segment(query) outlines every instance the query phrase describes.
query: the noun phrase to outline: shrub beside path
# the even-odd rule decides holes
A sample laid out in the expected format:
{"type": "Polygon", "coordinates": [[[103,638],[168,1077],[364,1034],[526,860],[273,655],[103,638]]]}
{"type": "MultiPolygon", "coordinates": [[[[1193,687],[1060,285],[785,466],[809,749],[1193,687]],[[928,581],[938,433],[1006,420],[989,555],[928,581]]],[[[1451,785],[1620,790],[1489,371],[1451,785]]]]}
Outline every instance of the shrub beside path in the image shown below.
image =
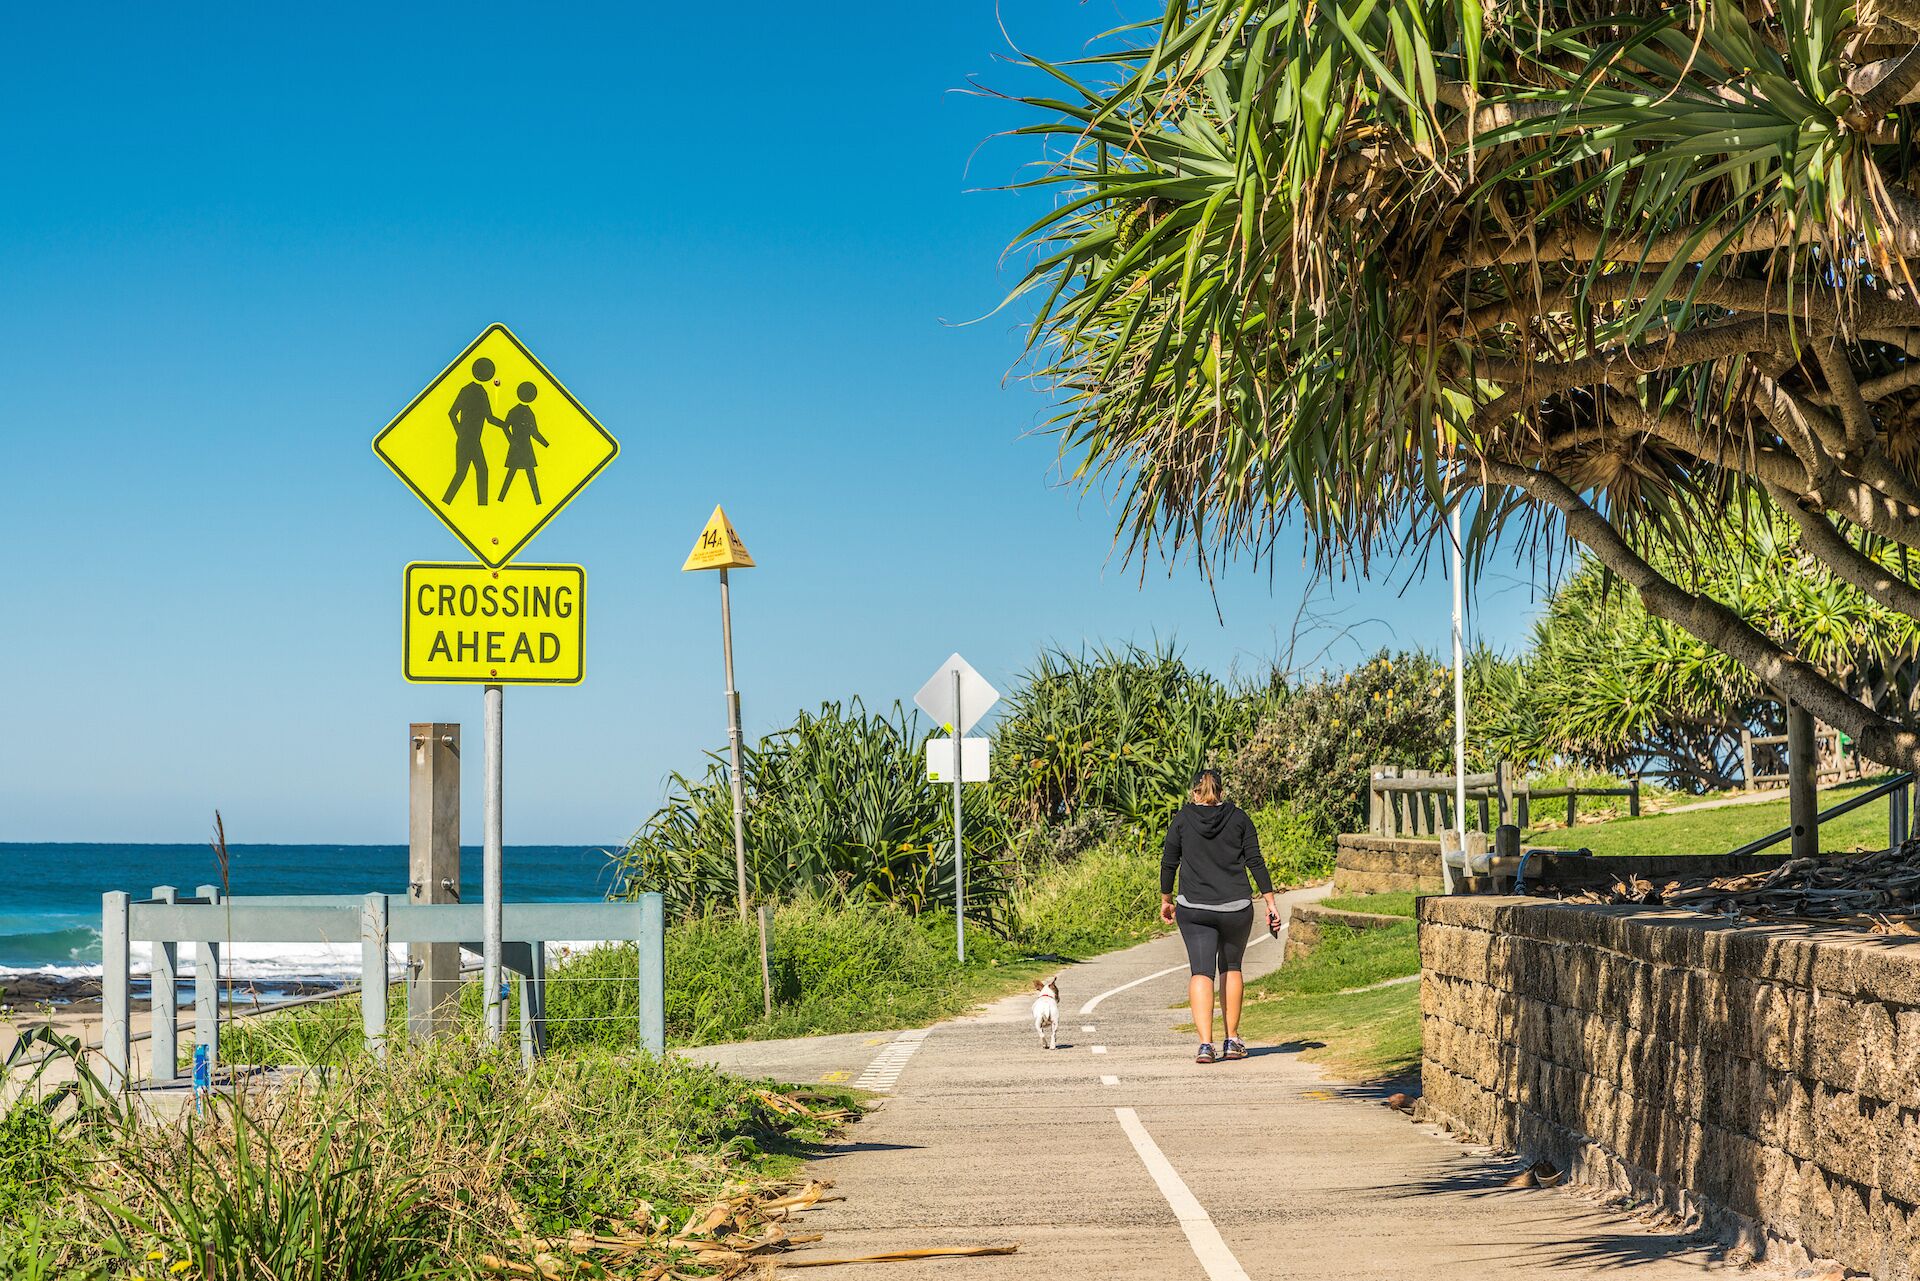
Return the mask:
{"type": "MultiPolygon", "coordinates": [[[[1021,1244],[1014,1256],[894,1263],[881,1270],[896,1278],[1208,1278],[1506,1278],[1609,1273],[1645,1281],[1701,1278],[1718,1267],[1713,1251],[1672,1231],[1655,1230],[1564,1190],[1505,1190],[1518,1162],[1489,1158],[1379,1105],[1383,1090],[1333,1084],[1284,1046],[1259,1046],[1247,1061],[1198,1067],[1172,1003],[1184,998],[1184,954],[1175,936],[1064,968],[1061,1048],[1042,1051],[1028,1026],[1030,997],[1011,997],[930,1030],[726,1045],[687,1052],[730,1069],[800,1082],[881,1083],[886,1103],[821,1153],[810,1169],[847,1197],[807,1216],[826,1239],[809,1251],[833,1258],[914,1247],[1021,1244]]],[[[1247,954],[1250,978],[1279,964],[1281,945],[1264,941],[1247,954]]],[[[826,1267],[807,1271],[818,1280],[876,1276],[872,1267],[826,1267]]],[[[1290,900],[1323,896],[1325,889],[1292,892],[1290,900]]]]}

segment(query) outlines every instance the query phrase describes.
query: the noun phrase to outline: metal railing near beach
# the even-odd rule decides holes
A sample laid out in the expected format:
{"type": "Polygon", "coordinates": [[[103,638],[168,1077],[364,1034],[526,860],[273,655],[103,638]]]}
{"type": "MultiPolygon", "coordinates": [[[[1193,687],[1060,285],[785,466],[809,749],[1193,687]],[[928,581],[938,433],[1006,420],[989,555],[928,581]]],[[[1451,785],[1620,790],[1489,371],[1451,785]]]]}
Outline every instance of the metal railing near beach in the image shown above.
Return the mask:
{"type": "MultiPolygon", "coordinates": [[[[1453,815],[1456,775],[1429,770],[1375,765],[1370,774],[1368,815],[1370,835],[1432,838],[1457,826],[1453,815]]],[[[1630,816],[1639,817],[1641,794],[1638,778],[1609,786],[1537,786],[1524,779],[1514,780],[1511,765],[1500,761],[1492,772],[1465,775],[1467,801],[1478,804],[1479,830],[1491,833],[1496,826],[1511,823],[1523,829],[1531,826],[1531,802],[1560,797],[1567,801],[1568,827],[1576,823],[1580,797],[1626,797],[1630,816]]]]}
{"type": "MultiPolygon", "coordinates": [[[[194,1036],[210,1071],[219,1058],[221,952],[230,944],[259,943],[359,945],[361,953],[360,1007],[367,1051],[383,1055],[388,1036],[390,945],[450,943],[479,951],[483,908],[477,904],[413,904],[401,895],[223,896],[217,886],[201,886],[191,899],[164,885],[143,901],[117,890],[103,895],[103,1050],[108,1080],[117,1087],[131,1084],[131,945],[152,943],[150,1082],[161,1087],[178,1082],[177,1002],[181,944],[194,947],[194,1036]]],[[[661,895],[644,893],[636,901],[505,904],[502,913],[504,967],[520,976],[521,1049],[528,1061],[545,1050],[547,945],[558,941],[633,942],[637,949],[637,1046],[658,1054],[664,1047],[664,921],[661,895]]]]}

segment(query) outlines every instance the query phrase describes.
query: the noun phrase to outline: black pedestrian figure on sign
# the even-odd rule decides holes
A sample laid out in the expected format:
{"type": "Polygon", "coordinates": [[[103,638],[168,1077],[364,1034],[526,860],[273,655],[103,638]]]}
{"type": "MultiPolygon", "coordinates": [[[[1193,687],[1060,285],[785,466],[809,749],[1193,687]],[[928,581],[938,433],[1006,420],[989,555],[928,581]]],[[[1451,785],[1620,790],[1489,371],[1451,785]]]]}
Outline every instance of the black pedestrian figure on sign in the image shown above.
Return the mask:
{"type": "Polygon", "coordinates": [[[489,358],[481,357],[471,367],[474,380],[457,393],[447,413],[456,433],[456,471],[442,499],[443,505],[450,505],[461,488],[470,467],[475,471],[478,505],[485,506],[488,502],[488,469],[483,444],[484,428],[490,423],[505,429],[506,424],[494,415],[489,394],[485,385],[495,374],[495,365],[489,358]]]}
{"type": "Polygon", "coordinates": [[[536,506],[542,503],[537,481],[535,443],[546,447],[549,443],[538,429],[535,415],[529,404],[536,398],[537,389],[532,382],[522,382],[516,390],[521,403],[509,408],[503,425],[509,441],[506,463],[507,470],[499,496],[503,502],[517,472],[524,471],[536,506]]]}

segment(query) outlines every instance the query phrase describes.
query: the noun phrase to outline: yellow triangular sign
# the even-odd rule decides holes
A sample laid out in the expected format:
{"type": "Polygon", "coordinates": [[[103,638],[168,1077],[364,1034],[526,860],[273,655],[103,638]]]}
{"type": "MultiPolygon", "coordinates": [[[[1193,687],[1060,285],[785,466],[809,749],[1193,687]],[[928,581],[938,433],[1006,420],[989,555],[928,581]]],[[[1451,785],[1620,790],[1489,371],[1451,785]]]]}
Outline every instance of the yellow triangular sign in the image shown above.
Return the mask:
{"type": "Polygon", "coordinates": [[[717,505],[683,566],[683,571],[753,567],[755,562],[721,507],[717,505]]]}

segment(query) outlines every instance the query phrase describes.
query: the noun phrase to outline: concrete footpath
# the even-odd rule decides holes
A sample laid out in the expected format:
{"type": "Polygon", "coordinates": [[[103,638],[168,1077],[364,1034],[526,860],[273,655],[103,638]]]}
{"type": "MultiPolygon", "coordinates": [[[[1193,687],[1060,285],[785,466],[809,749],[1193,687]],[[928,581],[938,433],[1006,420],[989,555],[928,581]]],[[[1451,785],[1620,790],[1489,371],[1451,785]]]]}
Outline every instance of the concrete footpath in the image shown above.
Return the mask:
{"type": "MultiPolygon", "coordinates": [[[[1247,1061],[1198,1067],[1174,1002],[1185,999],[1184,953],[1177,938],[1165,938],[1062,971],[1063,1025],[1058,1050],[1042,1050],[1029,1026],[1031,997],[1008,998],[972,1015],[918,1031],[719,1046],[690,1053],[730,1069],[797,1082],[859,1085],[887,1096],[881,1109],[850,1129],[811,1166],[847,1197],[805,1217],[826,1237],[808,1252],[831,1258],[914,1247],[1020,1244],[1016,1255],[809,1269],[812,1278],[1128,1278],[1380,1278],[1506,1278],[1611,1273],[1646,1281],[1700,1277],[1719,1268],[1710,1249],[1559,1190],[1505,1190],[1517,1163],[1489,1158],[1379,1105],[1375,1092],[1332,1084],[1285,1046],[1256,1046],[1247,1061]]],[[[1250,978],[1279,964],[1282,948],[1261,929],[1247,959],[1250,978]]]]}

